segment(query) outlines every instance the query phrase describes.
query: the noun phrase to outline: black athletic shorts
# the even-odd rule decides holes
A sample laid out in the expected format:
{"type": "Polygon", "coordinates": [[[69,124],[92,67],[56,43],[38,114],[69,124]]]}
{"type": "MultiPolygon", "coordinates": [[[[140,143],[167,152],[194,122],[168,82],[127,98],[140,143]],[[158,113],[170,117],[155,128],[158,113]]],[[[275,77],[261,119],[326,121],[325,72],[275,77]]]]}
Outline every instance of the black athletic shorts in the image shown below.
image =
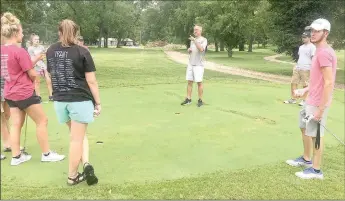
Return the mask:
{"type": "Polygon", "coordinates": [[[31,97],[30,97],[24,100],[17,101],[9,100],[5,98],[5,99],[8,104],[10,108],[19,108],[20,110],[24,110],[32,105],[36,104],[40,104],[42,101],[41,102],[41,97],[36,95],[35,90],[33,94],[31,97]]]}

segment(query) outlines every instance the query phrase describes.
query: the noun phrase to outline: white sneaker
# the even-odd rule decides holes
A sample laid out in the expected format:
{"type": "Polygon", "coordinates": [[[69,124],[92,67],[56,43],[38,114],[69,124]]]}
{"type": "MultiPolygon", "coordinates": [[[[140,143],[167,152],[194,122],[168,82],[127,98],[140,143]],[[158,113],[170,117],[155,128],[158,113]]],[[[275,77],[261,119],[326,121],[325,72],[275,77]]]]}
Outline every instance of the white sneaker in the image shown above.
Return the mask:
{"type": "Polygon", "coordinates": [[[299,104],[299,106],[303,106],[305,103],[305,101],[303,99],[299,104]]]}
{"type": "Polygon", "coordinates": [[[303,158],[303,156],[301,156],[297,158],[292,160],[288,160],[285,162],[291,166],[298,167],[303,166],[308,167],[312,167],[312,161],[305,161],[303,158]]]}
{"type": "Polygon", "coordinates": [[[1,160],[7,159],[6,158],[6,156],[1,154],[1,160]]]}
{"type": "Polygon", "coordinates": [[[296,104],[296,100],[294,99],[290,99],[283,102],[286,104],[296,104]]]}
{"type": "Polygon", "coordinates": [[[321,170],[320,171],[319,173],[315,172],[315,170],[311,167],[309,168],[308,168],[300,172],[296,172],[295,175],[300,178],[303,179],[322,179],[320,180],[324,179],[324,176],[321,170]]]}
{"type": "Polygon", "coordinates": [[[63,160],[65,157],[65,155],[59,155],[58,153],[51,151],[50,150],[50,154],[47,156],[45,156],[42,152],[41,162],[55,162],[63,160]]]}
{"type": "Polygon", "coordinates": [[[12,158],[11,163],[12,166],[16,166],[22,163],[29,161],[32,157],[32,156],[26,153],[21,153],[21,154],[20,158],[16,159],[18,158],[12,158]]]}

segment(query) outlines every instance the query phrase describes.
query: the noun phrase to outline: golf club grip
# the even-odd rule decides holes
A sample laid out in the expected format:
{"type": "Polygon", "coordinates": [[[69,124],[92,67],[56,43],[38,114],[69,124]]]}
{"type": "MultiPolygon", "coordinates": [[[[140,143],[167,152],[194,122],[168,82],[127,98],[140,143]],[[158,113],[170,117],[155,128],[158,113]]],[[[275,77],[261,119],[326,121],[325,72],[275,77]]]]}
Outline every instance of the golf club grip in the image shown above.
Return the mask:
{"type": "Polygon", "coordinates": [[[315,144],[315,148],[317,151],[320,147],[320,136],[321,138],[320,133],[320,126],[321,128],[320,122],[317,122],[317,132],[315,144]]]}

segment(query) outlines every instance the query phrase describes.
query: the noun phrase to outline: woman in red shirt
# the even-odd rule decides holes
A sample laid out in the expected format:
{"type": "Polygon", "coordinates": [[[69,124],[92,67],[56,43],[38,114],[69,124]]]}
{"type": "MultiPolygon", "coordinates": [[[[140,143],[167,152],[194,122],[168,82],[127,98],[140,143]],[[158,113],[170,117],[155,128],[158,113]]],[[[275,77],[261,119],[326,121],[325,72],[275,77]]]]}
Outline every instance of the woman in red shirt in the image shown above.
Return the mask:
{"type": "Polygon", "coordinates": [[[23,48],[18,47],[17,44],[22,42],[23,32],[20,22],[15,16],[7,12],[1,18],[1,36],[4,40],[4,43],[1,47],[1,77],[5,78],[4,95],[5,99],[10,108],[10,112],[12,117],[11,134],[11,144],[12,156],[11,165],[18,165],[31,159],[31,155],[25,153],[21,153],[20,148],[20,138],[21,130],[25,120],[26,114],[35,122],[37,137],[39,143],[42,151],[41,162],[51,162],[63,160],[66,156],[60,155],[50,150],[48,139],[48,133],[47,129],[48,119],[43,110],[40,97],[35,94],[34,87],[34,82],[37,75],[33,67],[36,62],[44,57],[44,55],[38,56],[35,61],[31,61],[30,57],[27,51],[23,48]]]}

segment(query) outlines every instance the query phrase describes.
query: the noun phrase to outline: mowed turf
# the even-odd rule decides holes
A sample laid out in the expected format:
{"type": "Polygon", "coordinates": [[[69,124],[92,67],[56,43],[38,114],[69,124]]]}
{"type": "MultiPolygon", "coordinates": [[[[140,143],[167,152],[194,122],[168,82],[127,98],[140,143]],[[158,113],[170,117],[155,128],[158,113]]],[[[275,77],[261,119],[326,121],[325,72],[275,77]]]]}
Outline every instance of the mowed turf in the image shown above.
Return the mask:
{"type": "MultiPolygon", "coordinates": [[[[285,63],[281,63],[264,60],[264,57],[275,55],[276,53],[270,49],[255,49],[250,53],[246,51],[240,52],[234,49],[233,57],[229,58],[226,51],[222,52],[217,52],[210,50],[207,53],[207,60],[232,67],[236,67],[255,71],[274,74],[280,75],[291,76],[294,65],[285,63]]],[[[344,50],[335,51],[338,59],[336,82],[341,84],[345,84],[345,71],[344,54],[345,54],[344,50]]],[[[282,56],[275,58],[283,61],[293,62],[290,56],[282,56]]],[[[178,51],[183,53],[187,53],[187,51],[183,49],[178,51]]]]}
{"type": "MultiPolygon", "coordinates": [[[[301,137],[298,127],[299,106],[281,104],[289,94],[289,86],[276,84],[205,70],[205,106],[201,108],[196,107],[196,87],[193,94],[193,104],[185,107],[179,105],[184,98],[186,89],[184,65],[177,64],[167,58],[162,51],[119,49],[91,49],[98,69],[97,76],[101,88],[102,114],[88,129],[90,145],[90,158],[100,182],[97,186],[88,187],[85,183],[73,188],[66,185],[68,166],[68,159],[57,163],[40,163],[40,151],[36,140],[34,124],[30,119],[28,123],[27,144],[28,150],[33,156],[31,161],[17,167],[11,167],[9,158],[1,162],[1,199],[164,199],[344,199],[344,149],[330,134],[326,134],[325,181],[304,181],[295,177],[294,173],[302,169],[286,166],[284,160],[300,156],[302,148],[301,137]],[[50,194],[42,192],[42,188],[49,189],[50,194]],[[98,140],[104,144],[96,144],[98,140]]],[[[52,102],[43,105],[49,118],[49,133],[52,149],[67,155],[69,138],[66,126],[58,124],[52,102]]],[[[342,139],[344,139],[344,91],[336,91],[327,126],[342,139]]]]}

